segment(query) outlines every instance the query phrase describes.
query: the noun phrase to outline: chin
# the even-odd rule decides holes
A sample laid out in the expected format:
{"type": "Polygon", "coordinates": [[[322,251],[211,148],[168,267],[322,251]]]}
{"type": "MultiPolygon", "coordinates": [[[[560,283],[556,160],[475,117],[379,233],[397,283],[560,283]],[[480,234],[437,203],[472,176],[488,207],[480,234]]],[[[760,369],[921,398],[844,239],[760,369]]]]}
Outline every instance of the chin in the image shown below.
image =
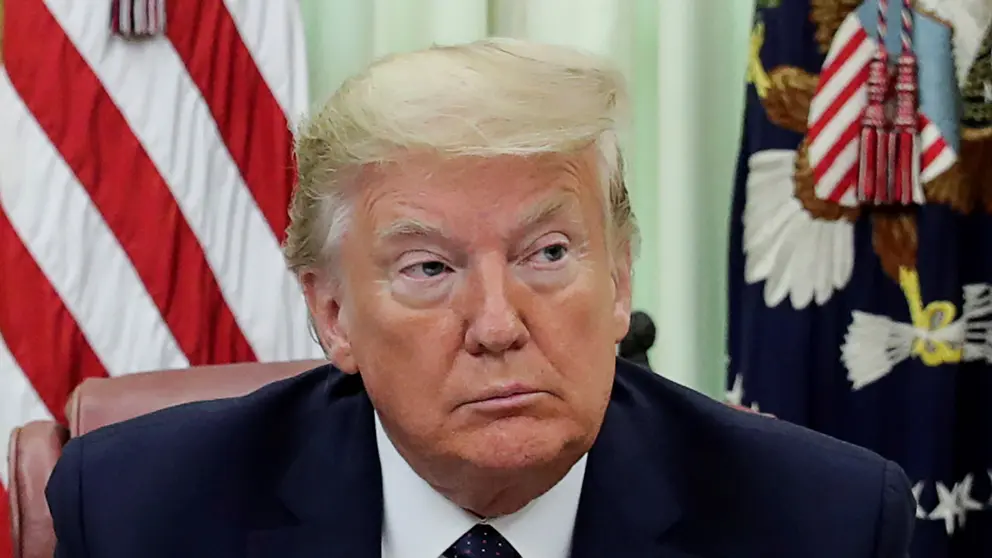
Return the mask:
{"type": "Polygon", "coordinates": [[[579,426],[569,421],[528,417],[511,417],[494,421],[464,434],[465,443],[458,452],[464,460],[481,469],[497,470],[510,472],[552,466],[568,460],[576,460],[590,448],[592,440],[579,426]]]}

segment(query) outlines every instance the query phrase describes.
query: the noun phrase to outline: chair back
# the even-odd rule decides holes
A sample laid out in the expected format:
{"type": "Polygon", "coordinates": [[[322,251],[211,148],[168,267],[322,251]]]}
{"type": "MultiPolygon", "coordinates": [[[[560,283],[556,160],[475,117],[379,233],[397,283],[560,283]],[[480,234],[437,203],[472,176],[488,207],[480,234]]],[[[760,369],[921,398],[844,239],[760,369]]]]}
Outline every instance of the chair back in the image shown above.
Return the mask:
{"type": "Polygon", "coordinates": [[[246,395],[270,383],[291,377],[327,362],[309,360],[277,363],[244,363],[142,373],[111,378],[90,378],[81,383],[70,397],[66,407],[68,427],[49,421],[36,421],[15,429],[10,436],[8,459],[10,477],[8,485],[13,548],[13,558],[50,558],[54,555],[55,539],[51,516],[45,496],[45,487],[65,444],[69,439],[108,425],[183,403],[246,395]]]}

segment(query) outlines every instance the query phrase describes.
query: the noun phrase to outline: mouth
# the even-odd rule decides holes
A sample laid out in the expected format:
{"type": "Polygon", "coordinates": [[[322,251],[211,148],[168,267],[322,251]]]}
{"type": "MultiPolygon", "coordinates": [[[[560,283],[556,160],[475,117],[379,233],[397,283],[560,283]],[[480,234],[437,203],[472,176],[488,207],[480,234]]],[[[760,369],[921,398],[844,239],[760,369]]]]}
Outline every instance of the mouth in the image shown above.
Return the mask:
{"type": "Polygon", "coordinates": [[[530,405],[539,399],[549,395],[548,392],[520,385],[511,385],[502,387],[485,392],[481,395],[468,402],[464,405],[481,411],[505,411],[530,405]]]}

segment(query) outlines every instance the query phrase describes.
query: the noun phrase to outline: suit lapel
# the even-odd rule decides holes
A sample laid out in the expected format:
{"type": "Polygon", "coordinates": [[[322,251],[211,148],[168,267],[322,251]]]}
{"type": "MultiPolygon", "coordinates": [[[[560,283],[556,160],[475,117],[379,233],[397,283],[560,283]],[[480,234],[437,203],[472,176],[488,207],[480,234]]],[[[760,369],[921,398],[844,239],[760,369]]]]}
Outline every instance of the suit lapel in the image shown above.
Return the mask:
{"type": "Polygon", "coordinates": [[[253,558],[274,558],[288,556],[325,556],[331,558],[378,558],[381,552],[382,504],[381,474],[376,446],[372,406],[357,377],[332,378],[330,392],[321,389],[322,408],[308,414],[293,436],[297,437],[299,450],[286,467],[273,504],[286,511],[282,520],[265,522],[274,525],[257,529],[249,534],[247,543],[248,555],[253,558]],[[350,393],[334,393],[346,389],[350,393]]]}
{"type": "Polygon", "coordinates": [[[572,547],[572,558],[600,558],[604,556],[620,556],[666,558],[697,558],[680,550],[666,540],[666,532],[678,522],[682,515],[679,491],[678,451],[675,443],[677,436],[667,425],[658,423],[654,414],[639,407],[640,397],[632,397],[631,388],[624,383],[621,368],[629,365],[620,361],[618,365],[618,377],[602,428],[590,453],[577,515],[572,547]]]}

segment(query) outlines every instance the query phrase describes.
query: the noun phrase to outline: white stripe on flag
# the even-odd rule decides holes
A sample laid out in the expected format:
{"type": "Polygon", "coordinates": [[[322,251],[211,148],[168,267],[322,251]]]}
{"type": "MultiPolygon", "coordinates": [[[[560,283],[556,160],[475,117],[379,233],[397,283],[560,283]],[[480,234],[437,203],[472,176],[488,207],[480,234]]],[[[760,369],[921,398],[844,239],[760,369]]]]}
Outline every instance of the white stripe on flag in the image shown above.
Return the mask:
{"type": "Polygon", "coordinates": [[[0,202],[12,225],[84,334],[100,361],[111,375],[172,367],[185,367],[189,364],[128,258],[84,189],[21,100],[4,71],[0,70],[0,149],[0,202]]]}
{"type": "MultiPolygon", "coordinates": [[[[850,127],[858,121],[861,113],[866,105],[866,87],[862,86],[851,96],[847,100],[817,136],[808,146],[809,165],[814,168],[818,167],[823,160],[845,132],[849,131],[850,127]]],[[[860,129],[857,135],[849,141],[859,144],[860,129]]],[[[835,161],[831,164],[836,165],[839,161],[835,161]]]]}
{"type": "MultiPolygon", "coordinates": [[[[815,190],[818,196],[822,199],[828,199],[829,197],[857,163],[859,154],[860,145],[860,141],[853,141],[846,144],[835,161],[823,175],[821,179],[815,186],[815,190]]],[[[848,202],[856,201],[852,198],[847,198],[848,192],[853,192],[854,188],[848,187],[842,195],[848,202]]]]}
{"type": "Polygon", "coordinates": [[[826,171],[823,175],[821,179],[816,185],[816,193],[823,199],[827,199],[834,189],[851,170],[858,160],[860,144],[860,141],[853,141],[845,145],[835,161],[826,171]]]}
{"type": "Polygon", "coordinates": [[[856,12],[853,12],[845,18],[840,26],[835,33],[827,56],[822,66],[826,67],[831,64],[842,49],[841,46],[849,42],[856,33],[862,28],[861,21],[856,12]]]}
{"type": "Polygon", "coordinates": [[[176,52],[168,41],[127,42],[106,40],[105,20],[97,11],[74,0],[45,0],[48,7],[94,72],[166,182],[192,231],[199,241],[220,288],[240,328],[260,361],[280,361],[319,356],[319,349],[308,334],[305,303],[295,277],[287,271],[277,241],[246,186],[223,141],[209,109],[176,52]]]}
{"type": "MultiPolygon", "coordinates": [[[[0,453],[4,458],[0,461],[0,483],[8,487],[7,452],[9,438],[14,429],[34,420],[51,420],[52,417],[11,354],[2,336],[0,336],[0,386],[2,386],[2,403],[0,407],[0,445],[3,449],[0,453]]],[[[3,501],[0,505],[7,505],[3,501]]]]}
{"type": "MultiPolygon", "coordinates": [[[[824,84],[816,96],[816,102],[811,104],[809,122],[816,123],[833,102],[842,94],[844,89],[848,86],[871,60],[876,44],[870,40],[865,40],[859,49],[854,52],[841,66],[839,70],[824,84]]],[[[860,91],[853,95],[858,96],[860,91]]],[[[860,113],[855,117],[860,118],[860,113]]]]}
{"type": "Polygon", "coordinates": [[[254,60],[261,74],[290,123],[295,125],[303,114],[309,110],[308,73],[306,66],[306,46],[298,0],[224,0],[246,47],[254,60]]]}
{"type": "MultiPolygon", "coordinates": [[[[922,169],[920,177],[923,183],[929,182],[942,174],[950,168],[957,160],[957,155],[949,145],[945,143],[943,148],[935,158],[927,166],[922,169]]],[[[923,153],[929,150],[933,145],[939,141],[943,141],[940,130],[934,122],[928,121],[925,126],[920,135],[920,139],[923,153]]]]}

